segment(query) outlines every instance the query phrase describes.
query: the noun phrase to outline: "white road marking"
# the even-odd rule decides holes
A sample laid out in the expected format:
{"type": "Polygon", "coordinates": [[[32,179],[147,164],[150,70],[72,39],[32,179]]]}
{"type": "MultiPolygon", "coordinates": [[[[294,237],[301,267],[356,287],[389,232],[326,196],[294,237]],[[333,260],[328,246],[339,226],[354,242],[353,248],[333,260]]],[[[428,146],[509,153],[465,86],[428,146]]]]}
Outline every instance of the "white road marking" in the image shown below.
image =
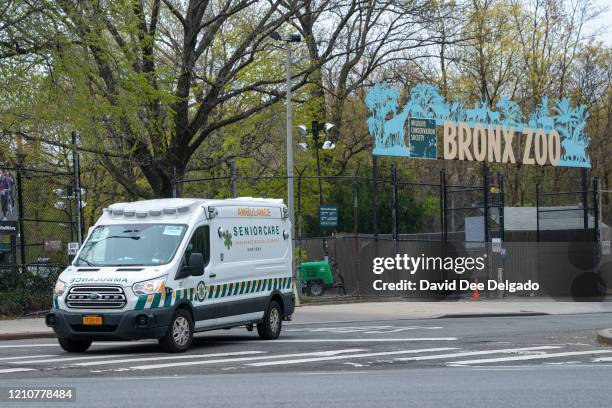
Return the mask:
{"type": "Polygon", "coordinates": [[[23,368],[10,368],[8,369],[0,369],[0,374],[5,373],[26,372],[27,371],[36,371],[35,369],[23,368]]]}
{"type": "MultiPolygon", "coordinates": [[[[146,344],[156,344],[156,341],[123,341],[119,342],[94,342],[92,347],[105,346],[133,345],[146,344]]],[[[0,345],[0,348],[26,348],[49,347],[60,347],[58,343],[43,343],[39,344],[20,344],[0,345]]]]}
{"type": "Polygon", "coordinates": [[[158,360],[185,359],[189,359],[215,357],[224,357],[240,355],[249,355],[267,353],[263,351],[245,351],[241,352],[232,352],[208,354],[188,354],[169,356],[160,356],[140,358],[133,358],[102,361],[88,362],[71,364],[71,366],[92,366],[113,364],[131,362],[158,360]]]}
{"type": "Polygon", "coordinates": [[[444,327],[438,326],[402,326],[385,325],[381,326],[353,326],[331,327],[285,329],[286,332],[305,332],[316,333],[325,332],[342,334],[351,333],[366,333],[370,334],[377,333],[379,334],[384,333],[394,333],[411,330],[428,330],[441,329],[444,327]]]}
{"type": "Polygon", "coordinates": [[[59,349],[59,344],[55,343],[51,344],[33,344],[5,345],[0,345],[0,348],[27,348],[46,347],[58,347],[59,349]]]}
{"type": "Polygon", "coordinates": [[[146,365],[130,367],[130,369],[145,370],[173,367],[222,363],[228,363],[278,358],[286,358],[308,356],[332,356],[343,353],[350,353],[364,351],[364,349],[345,349],[340,350],[317,352],[299,353],[279,355],[273,355],[254,357],[247,357],[222,359],[195,361],[161,364],[146,365]]]}
{"type": "Polygon", "coordinates": [[[356,358],[371,357],[385,356],[401,354],[406,354],[443,351],[454,350],[458,348],[430,348],[426,349],[420,349],[406,350],[383,352],[368,353],[345,355],[339,356],[323,357],[305,358],[301,359],[285,360],[245,364],[248,366],[265,366],[282,365],[306,363],[312,362],[325,361],[356,358]]]}
{"type": "Polygon", "coordinates": [[[612,358],[610,357],[603,357],[601,358],[595,358],[591,361],[596,362],[612,362],[612,358]]]}
{"type": "MultiPolygon", "coordinates": [[[[272,342],[275,343],[322,343],[339,342],[343,343],[354,342],[402,342],[425,341],[456,341],[459,339],[455,337],[435,337],[433,338],[354,338],[332,339],[277,339],[272,342]]],[[[255,343],[263,343],[270,344],[270,341],[266,340],[227,341],[226,341],[215,340],[210,343],[237,344],[248,342],[248,344],[255,343]]]]}
{"type": "Polygon", "coordinates": [[[569,352],[545,354],[533,355],[525,355],[509,357],[485,359],[467,360],[459,361],[455,361],[448,364],[458,365],[462,365],[481,364],[502,362],[515,361],[519,361],[541,359],[556,358],[561,357],[594,354],[612,353],[612,350],[590,350],[586,351],[569,352]]]}
{"type": "Polygon", "coordinates": [[[42,359],[23,361],[15,362],[11,362],[8,364],[29,364],[48,363],[77,360],[100,359],[111,358],[123,356],[122,354],[114,354],[112,355],[94,355],[74,357],[66,357],[58,358],[42,359]]]}
{"type": "Polygon", "coordinates": [[[48,355],[28,355],[13,357],[6,357],[0,358],[0,361],[16,360],[21,359],[25,359],[25,360],[33,358],[51,357],[58,356],[56,355],[46,354],[48,355]]]}
{"type": "Polygon", "coordinates": [[[561,348],[558,346],[539,346],[537,347],[516,348],[506,349],[498,349],[478,351],[465,352],[423,356],[413,357],[397,358],[392,361],[418,361],[439,359],[460,357],[477,355],[496,354],[513,353],[529,351],[537,351],[555,349],[561,348]]]}

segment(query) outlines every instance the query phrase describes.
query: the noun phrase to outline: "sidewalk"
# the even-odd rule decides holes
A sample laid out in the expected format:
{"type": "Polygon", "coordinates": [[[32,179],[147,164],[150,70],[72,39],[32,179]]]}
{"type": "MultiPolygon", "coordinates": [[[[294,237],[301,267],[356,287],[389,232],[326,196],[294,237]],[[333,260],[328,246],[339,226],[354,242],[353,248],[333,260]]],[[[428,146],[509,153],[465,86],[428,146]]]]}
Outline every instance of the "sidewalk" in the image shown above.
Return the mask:
{"type": "MultiPolygon", "coordinates": [[[[296,309],[293,320],[289,325],[357,321],[408,319],[420,319],[450,317],[468,317],[547,314],[552,315],[612,312],[612,302],[592,303],[558,302],[547,300],[485,300],[477,302],[466,300],[459,301],[425,302],[404,301],[388,302],[349,303],[345,304],[310,305],[303,306],[296,309]]],[[[0,320],[0,340],[10,340],[32,338],[55,337],[53,331],[45,326],[44,318],[24,318],[22,319],[0,320]]]]}

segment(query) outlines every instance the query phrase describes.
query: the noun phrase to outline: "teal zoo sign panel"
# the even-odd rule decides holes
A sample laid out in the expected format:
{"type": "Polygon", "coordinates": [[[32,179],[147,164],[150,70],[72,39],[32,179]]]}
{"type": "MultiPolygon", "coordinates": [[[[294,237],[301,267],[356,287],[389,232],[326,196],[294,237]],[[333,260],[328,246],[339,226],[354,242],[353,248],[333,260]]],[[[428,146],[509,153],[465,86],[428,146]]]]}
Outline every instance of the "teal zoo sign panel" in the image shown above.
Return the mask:
{"type": "Polygon", "coordinates": [[[551,104],[545,96],[533,112],[524,115],[518,104],[505,97],[500,98],[493,109],[485,102],[477,102],[472,108],[460,101],[447,101],[434,85],[418,84],[411,89],[407,101],[402,105],[400,101],[400,90],[383,82],[375,85],[369,90],[365,101],[371,116],[367,120],[369,131],[374,140],[373,154],[417,158],[435,158],[437,154],[433,145],[437,145],[435,130],[431,132],[432,124],[443,127],[443,158],[460,160],[531,164],[591,168],[591,161],[587,150],[591,138],[584,131],[588,114],[585,105],[572,106],[569,98],[556,99],[551,104]]]}
{"type": "Polygon", "coordinates": [[[408,118],[408,125],[410,157],[416,158],[437,159],[437,149],[436,126],[436,121],[432,119],[408,118]]]}
{"type": "Polygon", "coordinates": [[[321,227],[337,227],[338,223],[338,210],[336,206],[322,205],[319,212],[320,224],[321,227]]]}

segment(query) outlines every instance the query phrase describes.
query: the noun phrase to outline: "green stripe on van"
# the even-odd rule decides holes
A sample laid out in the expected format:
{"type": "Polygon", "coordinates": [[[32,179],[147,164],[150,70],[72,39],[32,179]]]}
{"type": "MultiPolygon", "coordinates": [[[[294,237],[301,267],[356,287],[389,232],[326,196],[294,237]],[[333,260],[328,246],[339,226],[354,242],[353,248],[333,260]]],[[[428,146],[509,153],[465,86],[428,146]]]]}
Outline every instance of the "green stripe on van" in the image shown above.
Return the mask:
{"type": "Polygon", "coordinates": [[[170,307],[172,303],[172,292],[168,292],[170,293],[167,293],[164,302],[164,307],[170,307]]]}
{"type": "Polygon", "coordinates": [[[144,295],[146,296],[140,296],[135,307],[135,310],[143,310],[145,305],[147,301],[148,296],[144,295]]]}
{"type": "Polygon", "coordinates": [[[159,305],[161,298],[161,293],[156,293],[153,298],[153,300],[150,307],[151,309],[159,307],[159,305]]]}

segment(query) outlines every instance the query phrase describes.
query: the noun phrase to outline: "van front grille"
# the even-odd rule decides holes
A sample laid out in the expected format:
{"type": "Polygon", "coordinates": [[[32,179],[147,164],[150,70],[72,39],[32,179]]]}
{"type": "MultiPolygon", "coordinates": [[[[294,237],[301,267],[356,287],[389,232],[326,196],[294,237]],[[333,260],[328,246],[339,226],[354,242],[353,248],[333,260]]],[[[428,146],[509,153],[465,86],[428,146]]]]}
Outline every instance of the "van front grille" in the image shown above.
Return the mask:
{"type": "Polygon", "coordinates": [[[70,289],[66,299],[66,304],[69,308],[82,309],[119,309],[124,307],[127,303],[126,296],[121,286],[75,286],[70,289]]]}

